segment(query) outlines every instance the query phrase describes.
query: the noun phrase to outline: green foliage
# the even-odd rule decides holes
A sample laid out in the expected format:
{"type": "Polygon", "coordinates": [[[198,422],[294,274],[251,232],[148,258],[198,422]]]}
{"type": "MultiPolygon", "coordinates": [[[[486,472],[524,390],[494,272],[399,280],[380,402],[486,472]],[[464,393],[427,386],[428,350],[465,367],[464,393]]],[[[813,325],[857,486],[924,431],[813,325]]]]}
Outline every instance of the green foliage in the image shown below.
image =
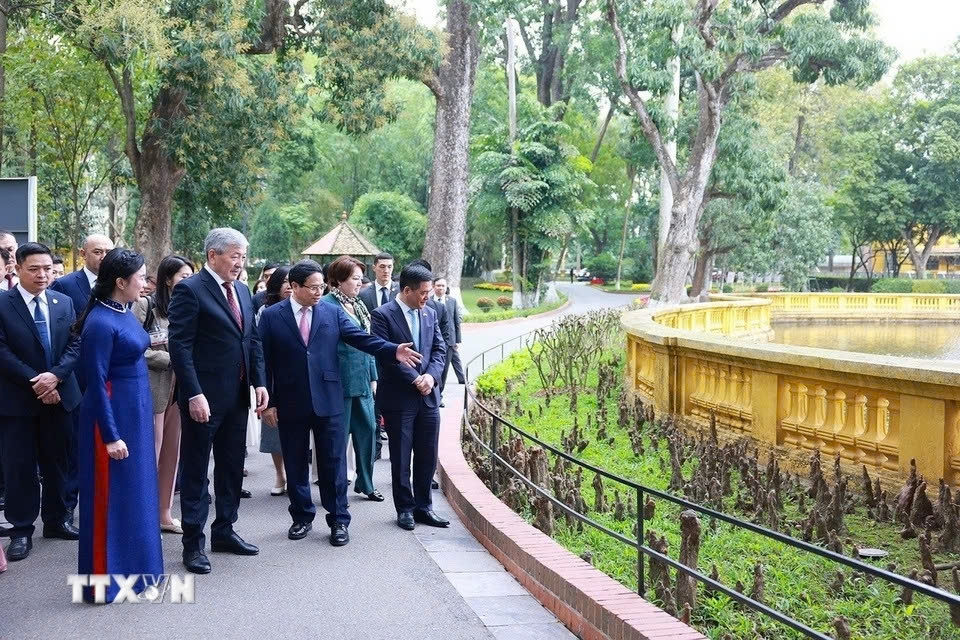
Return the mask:
{"type": "Polygon", "coordinates": [[[908,279],[883,278],[875,281],[870,290],[874,293],[911,293],[913,290],[913,281],[908,279]]]}
{"type": "Polygon", "coordinates": [[[266,208],[255,218],[252,232],[250,236],[251,250],[251,255],[269,261],[288,262],[292,252],[289,228],[281,216],[275,211],[266,208]]]}
{"type": "Polygon", "coordinates": [[[490,311],[494,307],[495,303],[491,298],[485,297],[481,297],[476,300],[476,304],[479,309],[485,313],[490,311]]]}
{"type": "Polygon", "coordinates": [[[390,192],[374,192],[363,195],[357,200],[350,218],[351,223],[364,230],[381,251],[387,251],[394,256],[397,264],[402,265],[420,256],[422,252],[426,226],[426,217],[420,210],[416,203],[406,195],[390,192]]]}
{"type": "Polygon", "coordinates": [[[617,272],[617,258],[609,252],[606,252],[595,256],[587,261],[586,267],[592,276],[602,278],[607,280],[616,278],[617,272]]]}
{"type": "Polygon", "coordinates": [[[758,283],[754,288],[755,291],[759,293],[765,293],[769,291],[769,284],[767,283],[758,283]]]}
{"type": "Polygon", "coordinates": [[[474,285],[474,289],[508,292],[512,291],[512,285],[508,283],[488,282],[481,282],[474,285]]]}
{"type": "MultiPolygon", "coordinates": [[[[928,598],[916,598],[910,607],[898,601],[901,589],[879,580],[867,580],[863,575],[843,569],[845,579],[841,589],[831,589],[839,565],[722,522],[714,526],[702,518],[703,532],[700,539],[699,566],[705,573],[715,564],[722,584],[751,583],[754,563],[762,563],[766,585],[764,602],[829,636],[835,617],[842,616],[849,622],[853,637],[898,640],[905,638],[954,639],[959,633],[950,623],[948,606],[928,598]]],[[[666,492],[670,476],[668,444],[661,434],[654,443],[651,424],[641,426],[642,454],[636,455],[631,448],[630,425],[620,424],[618,406],[620,387],[625,373],[621,363],[615,375],[616,386],[606,403],[603,441],[598,438],[596,419],[601,413],[597,393],[580,393],[575,416],[588,446],[576,456],[617,475],[666,492]],[[585,428],[589,416],[594,428],[585,428]]],[[[487,397],[505,394],[509,381],[511,401],[517,406],[505,416],[522,429],[532,432],[558,448],[575,420],[568,398],[555,392],[547,403],[537,371],[527,349],[512,354],[504,364],[495,365],[477,379],[478,390],[487,397]]],[[[731,637],[770,640],[795,637],[791,632],[769,619],[734,605],[728,598],[701,589],[690,624],[712,639],[731,637]]],[[[589,527],[570,526],[555,513],[555,539],[575,555],[590,551],[595,566],[631,589],[637,589],[637,551],[589,527]]],[[[900,574],[920,563],[916,542],[899,538],[899,524],[874,522],[859,505],[856,512],[844,516],[849,538],[854,545],[887,549],[900,574]]],[[[645,529],[666,537],[672,558],[680,546],[679,517],[681,508],[657,499],[653,519],[645,521],[645,529]]],[[[618,519],[611,513],[594,510],[593,491],[588,487],[593,475],[586,473],[583,479],[583,493],[590,518],[632,540],[634,518],[618,519]]],[[[754,509],[738,510],[732,497],[722,500],[721,510],[751,521],[755,516],[754,509]]],[[[784,517],[793,522],[804,518],[791,499],[784,509],[784,517]]],[[[585,376],[584,389],[595,389],[600,381],[596,366],[585,376]]],[[[690,479],[699,463],[695,456],[683,462],[682,475],[690,479]]],[[[945,563],[956,560],[956,554],[936,553],[934,562],[945,563]]],[[[607,501],[613,503],[616,484],[604,481],[607,501]]],[[[622,354],[621,346],[604,353],[604,360],[622,354]]],[[[744,481],[734,472],[729,480],[734,488],[744,481]]],[[[645,595],[659,605],[650,584],[645,595]]],[[[529,522],[534,518],[529,509],[519,511],[529,522]]],[[[548,466],[552,467],[556,456],[548,455],[548,466]]]]}
{"type": "Polygon", "coordinates": [[[912,283],[912,293],[919,294],[943,294],[947,293],[947,285],[945,280],[914,280],[912,283]]]}
{"type": "Polygon", "coordinates": [[[826,291],[839,287],[846,291],[849,291],[861,293],[870,292],[872,286],[876,281],[866,278],[858,277],[851,279],[845,276],[827,275],[817,275],[810,279],[814,284],[810,285],[811,290],[826,291]]]}

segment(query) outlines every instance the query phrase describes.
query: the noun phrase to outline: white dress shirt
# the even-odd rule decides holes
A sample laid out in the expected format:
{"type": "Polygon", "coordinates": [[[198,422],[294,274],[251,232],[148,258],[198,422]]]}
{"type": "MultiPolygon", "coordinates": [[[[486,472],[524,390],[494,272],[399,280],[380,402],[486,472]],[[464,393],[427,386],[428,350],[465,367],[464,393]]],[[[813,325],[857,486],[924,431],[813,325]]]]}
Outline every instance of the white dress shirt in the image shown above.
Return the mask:
{"type": "Polygon", "coordinates": [[[85,265],[82,270],[86,276],[90,287],[92,289],[96,281],[98,276],[87,268],[85,265]]]}
{"type": "MultiPolygon", "coordinates": [[[[395,299],[402,311],[406,322],[410,331],[411,336],[413,336],[413,328],[411,319],[410,312],[413,309],[407,305],[403,302],[399,296],[395,299]]],[[[414,310],[417,314],[422,324],[423,319],[420,310],[414,310]]]]}
{"type": "MultiPolygon", "coordinates": [[[[226,281],[210,267],[208,263],[203,267],[215,280],[224,298],[229,302],[229,297],[224,286],[226,281]]],[[[239,302],[236,297],[236,289],[233,288],[234,298],[236,301],[239,309],[239,302]]],[[[233,283],[231,282],[228,286],[233,287],[233,283]]]]}
{"type": "Polygon", "coordinates": [[[301,321],[301,310],[306,309],[307,311],[307,320],[308,336],[310,330],[312,327],[312,315],[313,307],[305,307],[297,302],[292,295],[289,299],[292,307],[294,316],[298,329],[301,321]]]}
{"type": "Polygon", "coordinates": [[[32,317],[34,313],[34,299],[39,300],[42,312],[45,318],[49,321],[49,311],[47,298],[44,291],[37,295],[36,296],[28,291],[18,284],[16,288],[22,297],[32,317]]]}

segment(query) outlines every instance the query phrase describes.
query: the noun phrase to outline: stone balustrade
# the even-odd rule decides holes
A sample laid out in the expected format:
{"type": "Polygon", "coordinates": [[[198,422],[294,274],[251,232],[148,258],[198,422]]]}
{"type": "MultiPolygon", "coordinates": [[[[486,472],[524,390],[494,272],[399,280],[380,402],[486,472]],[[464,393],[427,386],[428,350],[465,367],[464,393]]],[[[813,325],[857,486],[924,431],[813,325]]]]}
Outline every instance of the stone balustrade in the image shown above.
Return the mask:
{"type": "Polygon", "coordinates": [[[625,313],[622,323],[627,335],[629,389],[653,403],[658,413],[671,413],[690,423],[706,425],[714,414],[719,426],[732,435],[746,435],[786,453],[807,455],[814,449],[856,465],[863,464],[889,480],[908,473],[910,459],[916,459],[920,472],[930,479],[943,478],[960,485],[960,362],[911,359],[768,343],[772,320],[849,320],[934,318],[960,321],[960,296],[875,294],[773,294],[755,298],[722,297],[713,302],[625,313]]]}

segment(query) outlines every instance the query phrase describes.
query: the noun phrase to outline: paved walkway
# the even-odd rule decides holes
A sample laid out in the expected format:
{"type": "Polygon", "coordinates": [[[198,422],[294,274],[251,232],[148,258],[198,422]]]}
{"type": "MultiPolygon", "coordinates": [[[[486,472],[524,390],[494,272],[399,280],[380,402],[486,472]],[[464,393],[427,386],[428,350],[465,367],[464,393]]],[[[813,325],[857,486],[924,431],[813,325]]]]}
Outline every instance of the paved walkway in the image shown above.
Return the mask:
{"type": "MultiPolygon", "coordinates": [[[[0,574],[0,640],[38,638],[155,638],[165,640],[181,638],[248,638],[259,632],[270,638],[379,639],[549,639],[573,637],[482,548],[456,518],[439,491],[435,496],[436,511],[455,520],[450,528],[443,530],[420,526],[411,534],[396,527],[391,502],[371,503],[351,492],[351,543],[343,549],[330,547],[322,520],[305,540],[289,541],[286,536],[289,520],[287,499],[268,496],[274,475],[268,456],[252,452],[247,465],[250,474],[244,484],[255,496],[242,502],[236,531],[262,549],[260,555],[252,558],[210,553],[213,573],[196,577],[196,605],[89,606],[71,604],[66,576],[76,570],[77,548],[74,543],[35,537],[31,556],[0,574]]],[[[466,359],[488,347],[552,321],[548,319],[525,319],[506,326],[466,329],[464,352],[466,359]]],[[[564,286],[572,301],[563,314],[626,303],[630,297],[608,294],[580,285],[564,286]]],[[[180,536],[164,535],[165,571],[182,575],[180,536]]],[[[384,460],[375,464],[375,484],[389,497],[389,462],[384,460]]],[[[463,392],[454,384],[447,393],[463,392]]]]}

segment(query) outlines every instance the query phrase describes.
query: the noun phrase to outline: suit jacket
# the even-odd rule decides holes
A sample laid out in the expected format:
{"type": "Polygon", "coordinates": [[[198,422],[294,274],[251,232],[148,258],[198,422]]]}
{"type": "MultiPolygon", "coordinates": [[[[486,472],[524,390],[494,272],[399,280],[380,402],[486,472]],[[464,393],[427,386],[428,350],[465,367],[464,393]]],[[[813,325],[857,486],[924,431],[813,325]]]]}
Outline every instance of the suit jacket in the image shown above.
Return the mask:
{"type": "Polygon", "coordinates": [[[71,298],[61,293],[47,290],[48,327],[54,364],[48,368],[41,338],[34,322],[32,312],[25,303],[18,288],[0,293],[0,416],[35,416],[44,405],[35,397],[30,379],[49,370],[62,381],[58,387],[63,408],[70,412],[80,404],[81,396],[74,372],[78,364],[80,348],[80,337],[71,335],[71,327],[76,318],[71,298]]]}
{"type": "MultiPolygon", "coordinates": [[[[370,285],[360,291],[359,296],[366,306],[368,310],[372,312],[376,308],[380,305],[378,285],[375,279],[370,285]]],[[[399,292],[399,284],[395,281],[391,281],[390,288],[388,292],[388,297],[390,301],[394,300],[399,292]]]]}
{"type": "Polygon", "coordinates": [[[453,333],[451,318],[448,315],[446,307],[431,297],[428,299],[427,306],[433,309],[437,317],[437,323],[445,345],[449,345],[448,336],[453,333]]]}
{"type": "MultiPolygon", "coordinates": [[[[418,370],[396,362],[390,362],[378,357],[381,368],[377,394],[377,404],[381,410],[416,409],[421,401],[429,408],[438,408],[440,400],[439,384],[442,377],[446,349],[434,309],[428,305],[421,312],[419,352],[423,357],[418,370]],[[431,393],[424,397],[413,385],[413,380],[423,373],[430,374],[436,383],[431,393]]],[[[400,343],[413,342],[409,327],[403,312],[397,301],[393,301],[372,311],[372,333],[383,338],[400,343]]]]}
{"type": "MultiPolygon", "coordinates": [[[[342,307],[320,302],[314,306],[308,343],[304,346],[290,300],[288,299],[265,308],[260,317],[259,331],[262,338],[267,381],[271,407],[276,407],[279,422],[337,415],[343,412],[343,393],[338,347],[341,341],[361,351],[375,355],[383,361],[396,362],[397,343],[384,340],[368,333],[351,320],[342,307]]],[[[369,390],[367,370],[361,373],[369,390]]]]}
{"type": "Polygon", "coordinates": [[[234,290],[243,321],[243,330],[238,327],[231,313],[222,288],[206,269],[201,269],[197,274],[182,281],[173,289],[168,310],[168,351],[177,382],[180,405],[186,408],[190,398],[204,394],[213,413],[223,412],[232,407],[236,400],[241,376],[241,362],[246,374],[247,383],[255,387],[266,386],[261,344],[255,325],[250,292],[246,285],[238,281],[234,282],[234,290]]]}
{"type": "Polygon", "coordinates": [[[83,313],[87,305],[91,295],[91,288],[85,271],[81,269],[64,276],[55,281],[50,285],[49,289],[66,294],[72,300],[74,312],[79,315],[83,313]]]}
{"type": "MultiPolygon", "coordinates": [[[[446,323],[441,325],[441,332],[447,345],[451,346],[462,342],[461,327],[462,318],[459,306],[456,299],[446,296],[443,305],[445,311],[446,323]]],[[[434,301],[439,302],[434,297],[434,301]]]]}

